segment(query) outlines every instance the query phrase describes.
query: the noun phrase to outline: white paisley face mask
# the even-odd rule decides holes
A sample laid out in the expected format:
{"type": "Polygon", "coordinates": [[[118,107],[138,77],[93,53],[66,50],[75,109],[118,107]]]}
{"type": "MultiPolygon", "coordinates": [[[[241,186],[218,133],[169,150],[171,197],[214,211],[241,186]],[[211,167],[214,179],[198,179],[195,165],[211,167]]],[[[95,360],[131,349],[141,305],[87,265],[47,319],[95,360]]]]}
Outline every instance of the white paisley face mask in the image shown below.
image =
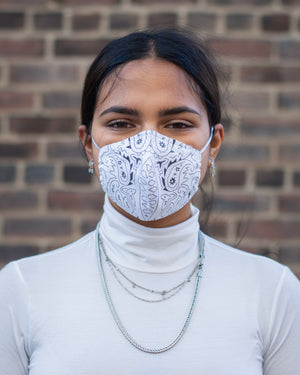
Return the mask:
{"type": "Polygon", "coordinates": [[[153,130],[146,130],[124,140],[104,146],[100,148],[92,138],[93,143],[99,151],[98,160],[98,166],[102,188],[109,198],[129,214],[143,221],[152,221],[166,217],[176,212],[189,202],[198,189],[201,175],[201,157],[204,150],[208,147],[213,135],[213,128],[211,128],[211,134],[206,144],[200,151],[181,142],[163,135],[153,130]]]}

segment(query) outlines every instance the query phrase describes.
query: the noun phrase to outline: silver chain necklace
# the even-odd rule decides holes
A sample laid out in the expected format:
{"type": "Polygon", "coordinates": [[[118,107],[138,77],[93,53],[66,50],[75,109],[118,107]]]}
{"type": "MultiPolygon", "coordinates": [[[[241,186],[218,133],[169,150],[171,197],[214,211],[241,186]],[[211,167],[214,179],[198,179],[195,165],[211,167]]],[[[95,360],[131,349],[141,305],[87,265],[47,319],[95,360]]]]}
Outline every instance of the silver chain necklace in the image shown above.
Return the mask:
{"type": "Polygon", "coordinates": [[[103,267],[101,253],[99,236],[99,232],[100,222],[99,222],[96,228],[95,242],[99,272],[101,277],[102,284],[106,299],[114,320],[123,335],[129,343],[139,350],[147,353],[156,354],[162,353],[174,347],[180,340],[185,332],[188,325],[189,324],[196,301],[198,293],[199,281],[202,276],[202,271],[203,265],[202,261],[204,257],[204,239],[201,235],[200,252],[200,262],[196,276],[195,290],[189,311],[186,319],[180,332],[170,344],[160,348],[147,348],[141,345],[134,340],[128,332],[121,321],[117,313],[110,294],[107,284],[103,267]]]}
{"type": "MultiPolygon", "coordinates": [[[[123,289],[129,294],[135,298],[144,302],[152,303],[156,303],[165,301],[171,298],[177,294],[186,284],[190,282],[192,277],[195,273],[199,267],[201,262],[201,254],[199,254],[199,260],[197,264],[187,278],[183,281],[177,285],[168,290],[155,290],[147,288],[136,283],[129,279],[112,260],[111,260],[107,254],[104,243],[99,233],[100,248],[102,249],[106,261],[111,269],[112,273],[116,280],[123,289]],[[143,298],[135,294],[125,285],[122,282],[118,276],[119,273],[122,277],[130,283],[133,289],[137,288],[149,293],[154,294],[158,294],[161,298],[153,299],[149,299],[143,298]]],[[[199,230],[199,244],[202,240],[201,236],[201,232],[199,230]]],[[[201,248],[199,245],[199,250],[201,248]]]]}

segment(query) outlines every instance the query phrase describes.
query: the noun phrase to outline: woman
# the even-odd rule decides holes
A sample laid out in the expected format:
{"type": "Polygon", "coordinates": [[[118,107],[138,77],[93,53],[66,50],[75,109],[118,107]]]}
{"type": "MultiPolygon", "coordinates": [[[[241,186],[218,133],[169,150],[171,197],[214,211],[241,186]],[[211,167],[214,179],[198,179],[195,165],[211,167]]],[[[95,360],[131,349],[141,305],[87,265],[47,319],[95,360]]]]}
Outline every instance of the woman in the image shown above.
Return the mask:
{"type": "Polygon", "coordinates": [[[82,124],[79,128],[79,134],[89,160],[89,170],[97,175],[106,194],[104,213],[95,231],[61,249],[11,263],[0,274],[0,365],[1,375],[38,374],[146,374],[295,375],[300,373],[299,341],[300,337],[300,290],[298,281],[288,268],[266,258],[235,250],[205,235],[199,230],[198,211],[191,203],[191,199],[207,173],[214,173],[214,163],[223,139],[218,82],[213,65],[203,47],[191,35],[171,30],[160,30],[134,33],[108,44],[91,65],[85,81],[82,104],[82,124]]]}

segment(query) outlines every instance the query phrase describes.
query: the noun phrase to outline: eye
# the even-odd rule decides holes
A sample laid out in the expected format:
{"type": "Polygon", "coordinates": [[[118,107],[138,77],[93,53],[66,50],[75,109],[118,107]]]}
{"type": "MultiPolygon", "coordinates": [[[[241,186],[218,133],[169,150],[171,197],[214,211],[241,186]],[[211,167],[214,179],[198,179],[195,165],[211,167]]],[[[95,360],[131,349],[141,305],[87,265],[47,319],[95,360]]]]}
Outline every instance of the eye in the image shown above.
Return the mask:
{"type": "Polygon", "coordinates": [[[174,122],[167,125],[166,127],[172,129],[183,129],[192,128],[193,126],[191,124],[179,121],[175,122],[174,122]]]}
{"type": "Polygon", "coordinates": [[[116,121],[109,122],[107,125],[108,127],[116,129],[124,129],[133,127],[133,125],[126,121],[122,120],[114,120],[116,121]]]}

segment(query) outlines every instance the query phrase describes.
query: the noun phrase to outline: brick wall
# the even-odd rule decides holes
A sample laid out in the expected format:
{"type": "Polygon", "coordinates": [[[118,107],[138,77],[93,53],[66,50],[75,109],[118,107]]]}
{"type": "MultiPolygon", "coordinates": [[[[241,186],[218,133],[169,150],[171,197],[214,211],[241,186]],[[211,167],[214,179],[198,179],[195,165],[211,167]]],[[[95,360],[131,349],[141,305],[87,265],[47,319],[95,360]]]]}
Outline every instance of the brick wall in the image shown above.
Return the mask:
{"type": "Polygon", "coordinates": [[[214,208],[211,218],[210,231],[213,236],[229,244],[239,243],[239,247],[255,253],[266,253],[291,267],[300,276],[300,112],[300,0],[34,0],[0,0],[0,211],[0,265],[10,260],[46,251],[71,241],[94,228],[101,212],[103,197],[99,190],[98,181],[87,173],[87,166],[80,150],[76,129],[78,125],[81,90],[86,70],[98,50],[109,40],[140,27],[162,25],[188,25],[210,41],[211,47],[218,52],[230,80],[226,124],[226,138],[217,165],[214,208]]]}

